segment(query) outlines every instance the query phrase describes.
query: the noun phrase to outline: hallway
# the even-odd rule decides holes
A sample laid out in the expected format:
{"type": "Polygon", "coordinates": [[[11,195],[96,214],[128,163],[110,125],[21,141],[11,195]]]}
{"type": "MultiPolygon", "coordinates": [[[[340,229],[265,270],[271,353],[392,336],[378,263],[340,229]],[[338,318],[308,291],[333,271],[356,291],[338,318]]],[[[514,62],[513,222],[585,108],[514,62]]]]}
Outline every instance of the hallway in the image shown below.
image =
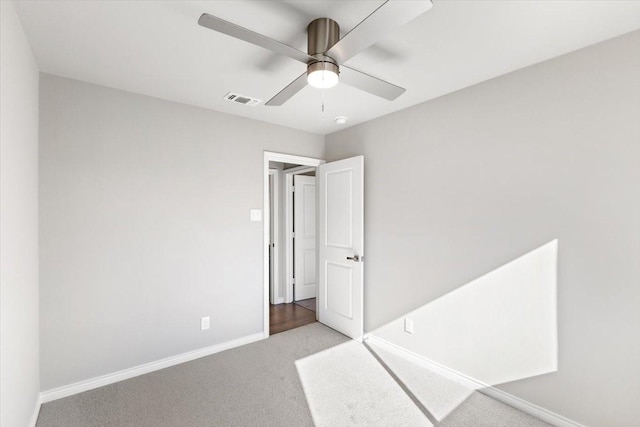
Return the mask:
{"type": "Polygon", "coordinates": [[[285,331],[307,325],[316,322],[316,311],[305,307],[315,307],[315,298],[311,299],[305,300],[294,303],[270,305],[270,335],[276,334],[285,331]]]}

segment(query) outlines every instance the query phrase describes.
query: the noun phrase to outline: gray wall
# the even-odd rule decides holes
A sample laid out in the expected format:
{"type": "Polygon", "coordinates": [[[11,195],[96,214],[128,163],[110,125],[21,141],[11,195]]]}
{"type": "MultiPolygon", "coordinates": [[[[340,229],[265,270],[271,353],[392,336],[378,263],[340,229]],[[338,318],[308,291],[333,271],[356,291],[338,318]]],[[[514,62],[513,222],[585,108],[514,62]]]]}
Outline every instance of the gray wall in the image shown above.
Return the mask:
{"type": "Polygon", "coordinates": [[[498,388],[590,426],[639,426],[640,412],[640,191],[640,32],[635,32],[480,84],[327,137],[327,160],[365,154],[365,257],[365,330],[373,330],[554,239],[558,238],[558,372],[502,384],[498,388]]]}
{"type": "Polygon", "coordinates": [[[0,424],[4,427],[21,427],[28,426],[37,410],[39,388],[38,259],[38,69],[11,1],[1,1],[0,6],[0,161],[0,314],[0,424]]]}
{"type": "Polygon", "coordinates": [[[263,150],[324,158],[324,137],[260,122],[43,74],[41,78],[40,178],[41,234],[41,314],[42,390],[46,390],[263,331],[263,280],[262,276],[263,222],[250,222],[250,209],[263,207],[263,150]],[[201,332],[199,326],[201,316],[211,316],[211,330],[201,332]]]}

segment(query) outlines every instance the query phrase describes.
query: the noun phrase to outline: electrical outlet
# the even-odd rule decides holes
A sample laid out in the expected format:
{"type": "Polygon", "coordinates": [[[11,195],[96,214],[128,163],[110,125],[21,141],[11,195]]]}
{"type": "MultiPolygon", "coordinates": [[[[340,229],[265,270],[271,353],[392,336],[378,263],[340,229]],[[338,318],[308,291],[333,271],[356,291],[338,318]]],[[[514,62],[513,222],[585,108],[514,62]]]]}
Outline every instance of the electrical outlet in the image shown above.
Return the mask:
{"type": "Polygon", "coordinates": [[[412,319],[406,318],[404,320],[404,330],[406,333],[413,334],[414,330],[414,324],[412,319]]]}
{"type": "Polygon", "coordinates": [[[210,327],[210,317],[206,316],[208,317],[202,317],[201,320],[201,330],[208,330],[210,327]]]}

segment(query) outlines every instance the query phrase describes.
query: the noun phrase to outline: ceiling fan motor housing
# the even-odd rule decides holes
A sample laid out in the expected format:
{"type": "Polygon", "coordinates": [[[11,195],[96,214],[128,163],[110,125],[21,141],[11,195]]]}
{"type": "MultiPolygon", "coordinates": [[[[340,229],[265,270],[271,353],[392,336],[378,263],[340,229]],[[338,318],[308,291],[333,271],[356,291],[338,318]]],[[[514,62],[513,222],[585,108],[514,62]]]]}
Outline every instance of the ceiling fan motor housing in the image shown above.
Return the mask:
{"type": "Polygon", "coordinates": [[[338,74],[339,68],[335,60],[324,55],[333,45],[339,41],[340,37],[340,28],[337,22],[329,18],[319,18],[314,20],[309,24],[307,29],[308,35],[308,54],[318,59],[308,64],[308,73],[320,69],[330,70],[338,74]]]}

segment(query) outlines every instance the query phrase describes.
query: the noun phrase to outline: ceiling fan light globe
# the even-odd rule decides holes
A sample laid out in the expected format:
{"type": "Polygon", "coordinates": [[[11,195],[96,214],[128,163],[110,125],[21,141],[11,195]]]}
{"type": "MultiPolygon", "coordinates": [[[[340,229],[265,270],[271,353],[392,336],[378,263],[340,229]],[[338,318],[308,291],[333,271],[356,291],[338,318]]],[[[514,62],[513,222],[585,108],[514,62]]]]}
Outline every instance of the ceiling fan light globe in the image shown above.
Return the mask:
{"type": "Polygon", "coordinates": [[[337,65],[329,62],[315,62],[317,63],[310,64],[307,69],[307,83],[313,87],[324,89],[333,87],[338,84],[339,79],[338,75],[339,69],[337,65]]]}
{"type": "Polygon", "coordinates": [[[312,72],[308,74],[307,79],[308,83],[313,87],[318,88],[324,88],[324,89],[333,87],[337,84],[339,80],[338,76],[335,72],[328,70],[318,70],[312,72]]]}

